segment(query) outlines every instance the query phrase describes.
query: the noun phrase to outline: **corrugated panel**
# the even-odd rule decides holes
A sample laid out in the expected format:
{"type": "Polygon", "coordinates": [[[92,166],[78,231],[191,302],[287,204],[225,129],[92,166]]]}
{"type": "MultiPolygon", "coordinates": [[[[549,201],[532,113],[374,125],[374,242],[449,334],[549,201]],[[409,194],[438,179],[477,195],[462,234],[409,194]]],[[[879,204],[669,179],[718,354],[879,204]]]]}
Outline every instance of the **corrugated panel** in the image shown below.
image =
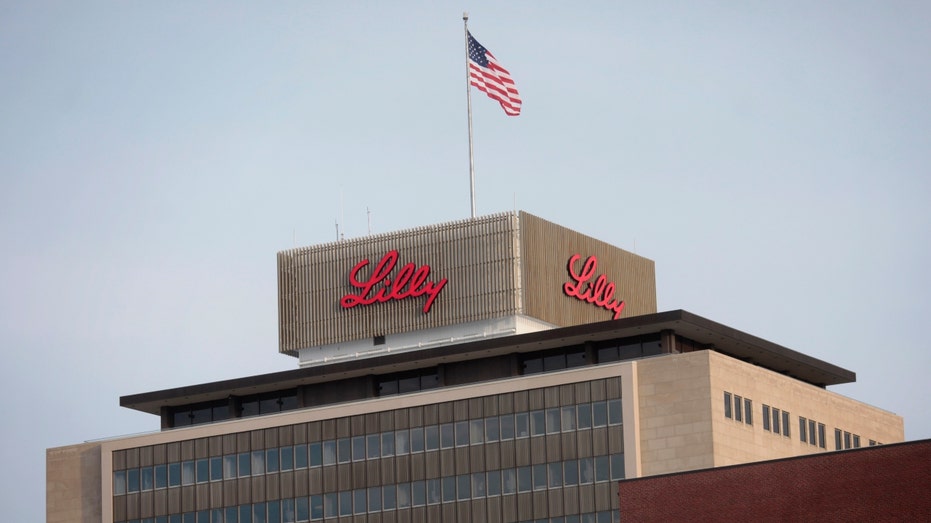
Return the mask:
{"type": "Polygon", "coordinates": [[[515,314],[519,311],[519,272],[517,232],[518,220],[515,214],[499,214],[491,216],[285,251],[278,254],[280,352],[292,353],[302,348],[483,320],[515,314]],[[406,263],[431,266],[429,281],[448,280],[428,313],[421,312],[427,297],[411,298],[343,309],[339,301],[344,295],[359,292],[348,282],[352,267],[365,258],[371,263],[360,272],[360,280],[368,277],[385,254],[395,249],[400,254],[393,275],[406,263]]]}
{"type": "Polygon", "coordinates": [[[588,256],[597,256],[598,263],[594,277],[603,274],[618,287],[614,296],[625,301],[622,317],[655,313],[657,308],[655,288],[655,265],[653,261],[521,211],[519,216],[522,268],[522,281],[533,283],[523,285],[523,299],[524,311],[528,315],[559,326],[568,326],[613,319],[614,313],[601,307],[563,294],[563,284],[570,280],[567,265],[571,255],[580,254],[582,259],[575,265],[578,272],[588,256]]]}

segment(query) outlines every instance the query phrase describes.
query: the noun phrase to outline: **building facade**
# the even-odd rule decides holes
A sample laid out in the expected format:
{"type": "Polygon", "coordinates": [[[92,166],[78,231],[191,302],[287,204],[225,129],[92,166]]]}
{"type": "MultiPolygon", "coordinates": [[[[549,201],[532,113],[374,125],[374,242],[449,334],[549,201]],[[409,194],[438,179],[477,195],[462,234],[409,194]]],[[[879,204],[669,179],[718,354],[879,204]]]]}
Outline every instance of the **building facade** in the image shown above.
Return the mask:
{"type": "Polygon", "coordinates": [[[397,522],[457,521],[590,523],[618,520],[617,480],[903,441],[902,418],[826,390],[827,386],[854,381],[855,373],[684,311],[657,312],[653,262],[524,213],[500,215],[279,253],[280,352],[299,358],[295,370],[126,396],[120,405],[160,416],[162,431],[48,450],[47,520],[165,523],[334,521],[397,522]]]}

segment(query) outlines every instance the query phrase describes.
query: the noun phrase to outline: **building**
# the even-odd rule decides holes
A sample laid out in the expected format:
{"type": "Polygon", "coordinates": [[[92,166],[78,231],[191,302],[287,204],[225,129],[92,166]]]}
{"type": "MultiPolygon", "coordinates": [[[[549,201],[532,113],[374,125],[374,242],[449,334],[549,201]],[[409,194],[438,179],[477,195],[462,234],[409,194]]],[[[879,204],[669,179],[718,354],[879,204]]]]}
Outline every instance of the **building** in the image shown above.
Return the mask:
{"type": "Polygon", "coordinates": [[[619,499],[622,521],[650,522],[693,521],[931,521],[931,498],[927,495],[931,482],[931,439],[912,442],[870,447],[842,452],[834,452],[718,468],[625,480],[619,483],[619,499]],[[702,492],[700,496],[676,495],[670,497],[669,492],[702,492]]]}
{"type": "Polygon", "coordinates": [[[160,416],[162,431],[47,450],[47,520],[164,523],[317,521],[390,522],[463,521],[515,522],[520,521],[597,522],[617,520],[617,480],[903,441],[902,418],[826,390],[828,386],[855,381],[855,373],[684,311],[656,312],[654,262],[523,212],[502,214],[278,253],[280,352],[299,359],[294,370],[121,397],[121,405],[160,416]]]}

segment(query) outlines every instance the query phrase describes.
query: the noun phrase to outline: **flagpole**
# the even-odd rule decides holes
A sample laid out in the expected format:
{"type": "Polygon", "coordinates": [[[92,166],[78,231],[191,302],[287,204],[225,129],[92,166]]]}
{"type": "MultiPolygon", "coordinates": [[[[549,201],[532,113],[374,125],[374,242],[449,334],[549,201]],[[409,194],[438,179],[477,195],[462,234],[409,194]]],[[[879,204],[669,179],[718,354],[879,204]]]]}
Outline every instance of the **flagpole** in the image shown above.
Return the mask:
{"type": "Polygon", "coordinates": [[[468,21],[468,13],[463,11],[463,16],[465,36],[466,79],[467,95],[468,127],[469,153],[470,202],[471,202],[471,218],[475,218],[476,214],[475,201],[475,189],[474,166],[473,152],[472,129],[472,118],[469,63],[469,43],[467,23],[468,21]]]}

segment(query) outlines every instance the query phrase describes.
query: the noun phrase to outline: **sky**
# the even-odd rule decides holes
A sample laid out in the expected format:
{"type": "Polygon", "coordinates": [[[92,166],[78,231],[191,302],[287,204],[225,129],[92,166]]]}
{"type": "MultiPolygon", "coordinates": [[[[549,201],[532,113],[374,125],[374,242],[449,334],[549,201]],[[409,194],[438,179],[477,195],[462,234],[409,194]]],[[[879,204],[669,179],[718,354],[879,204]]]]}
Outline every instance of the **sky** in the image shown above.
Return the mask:
{"type": "Polygon", "coordinates": [[[931,31],[931,4],[922,1],[648,2],[272,2],[0,2],[0,345],[5,356],[0,382],[5,408],[0,455],[18,486],[0,489],[0,505],[10,521],[41,521],[45,510],[45,449],[111,436],[158,430],[159,418],[119,407],[119,396],[295,368],[297,360],[277,353],[276,252],[334,240],[338,225],[348,238],[470,217],[463,10],[470,11],[470,32],[509,69],[524,100],[521,116],[508,118],[497,103],[472,90],[477,214],[522,209],[656,261],[659,310],[683,309],[856,372],[858,381],[830,389],[904,417],[906,440],[931,438],[929,337],[921,330],[931,312],[931,31]]]}

